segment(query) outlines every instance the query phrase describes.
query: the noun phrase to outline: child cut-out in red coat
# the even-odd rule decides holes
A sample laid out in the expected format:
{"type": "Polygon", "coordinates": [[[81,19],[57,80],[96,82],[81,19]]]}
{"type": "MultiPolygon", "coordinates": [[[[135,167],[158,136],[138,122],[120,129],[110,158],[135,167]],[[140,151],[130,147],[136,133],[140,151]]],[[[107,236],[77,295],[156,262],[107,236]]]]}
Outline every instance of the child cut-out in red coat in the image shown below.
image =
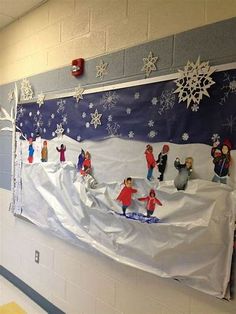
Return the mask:
{"type": "Polygon", "coordinates": [[[155,196],[155,191],[152,189],[151,188],[149,195],[150,196],[142,197],[143,198],[138,198],[139,201],[147,201],[146,206],[147,213],[147,217],[150,217],[154,212],[156,204],[160,205],[161,207],[162,205],[162,204],[159,199],[158,200],[155,196]]]}

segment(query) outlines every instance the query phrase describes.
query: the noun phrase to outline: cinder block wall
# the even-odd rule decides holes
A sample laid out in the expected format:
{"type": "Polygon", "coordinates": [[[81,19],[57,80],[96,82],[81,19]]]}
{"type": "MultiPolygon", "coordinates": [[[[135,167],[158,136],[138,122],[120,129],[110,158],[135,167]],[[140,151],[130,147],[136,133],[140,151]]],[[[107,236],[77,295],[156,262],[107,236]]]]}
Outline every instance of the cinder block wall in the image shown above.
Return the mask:
{"type": "MultiPolygon", "coordinates": [[[[103,0],[52,0],[9,26],[0,32],[1,51],[0,56],[0,103],[9,109],[7,94],[13,86],[13,82],[29,76],[36,93],[41,91],[45,92],[60,91],[77,86],[81,81],[82,85],[100,84],[93,69],[102,55],[112,68],[102,83],[131,79],[142,78],[139,61],[151,51],[159,56],[158,71],[154,75],[169,73],[184,65],[188,59],[194,60],[200,55],[205,60],[209,60],[214,64],[236,61],[236,19],[214,24],[198,29],[194,28],[236,16],[236,0],[103,0]],[[87,66],[85,76],[78,81],[68,74],[70,61],[78,57],[85,57],[87,66]]],[[[213,298],[183,286],[172,280],[165,280],[138,270],[117,263],[92,251],[86,251],[65,242],[47,233],[28,223],[14,217],[8,210],[10,199],[11,137],[5,133],[0,136],[0,264],[20,278],[57,306],[69,314],[227,314],[233,314],[236,310],[236,301],[228,302],[213,298]],[[40,264],[34,263],[34,252],[37,248],[40,252],[40,264]]]]}
{"type": "Polygon", "coordinates": [[[152,40],[164,37],[235,16],[236,12],[236,0],[85,0],[50,0],[39,8],[13,23],[0,32],[1,49],[0,54],[0,84],[6,83],[67,65],[75,58],[82,57],[86,59],[105,54],[152,40]]]}

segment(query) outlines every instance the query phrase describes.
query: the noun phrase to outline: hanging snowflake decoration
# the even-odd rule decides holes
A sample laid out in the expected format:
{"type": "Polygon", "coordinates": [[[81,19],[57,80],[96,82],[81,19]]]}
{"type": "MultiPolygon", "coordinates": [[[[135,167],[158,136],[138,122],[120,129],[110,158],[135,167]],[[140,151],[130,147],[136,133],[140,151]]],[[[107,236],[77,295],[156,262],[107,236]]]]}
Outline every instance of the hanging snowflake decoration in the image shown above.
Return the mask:
{"type": "Polygon", "coordinates": [[[213,134],[211,138],[213,143],[214,142],[220,141],[220,135],[216,133],[217,134],[213,134]]]}
{"type": "Polygon", "coordinates": [[[180,75],[176,81],[177,89],[173,92],[178,93],[179,103],[183,101],[187,101],[187,108],[192,104],[199,104],[202,99],[204,95],[210,97],[207,90],[209,89],[211,85],[216,84],[210,76],[215,70],[209,66],[209,62],[204,62],[200,63],[200,56],[195,63],[188,61],[186,67],[185,65],[184,70],[178,70],[180,75]]]}
{"type": "Polygon", "coordinates": [[[109,110],[114,107],[119,99],[119,97],[117,93],[116,92],[108,91],[110,92],[106,92],[102,97],[101,103],[103,106],[104,110],[109,110]]]}
{"type": "Polygon", "coordinates": [[[20,96],[21,101],[30,100],[33,98],[33,94],[34,94],[30,83],[28,79],[23,79],[23,81],[21,83],[21,98],[20,96]]]}
{"type": "Polygon", "coordinates": [[[96,72],[97,70],[96,77],[98,77],[102,80],[104,76],[108,74],[107,70],[108,66],[108,63],[106,63],[102,60],[101,60],[99,65],[96,66],[96,72]]]}
{"type": "Polygon", "coordinates": [[[112,123],[107,123],[107,125],[106,129],[108,133],[108,135],[113,136],[119,136],[118,130],[120,129],[120,125],[116,122],[110,122],[112,123]]]}
{"type": "Polygon", "coordinates": [[[221,125],[226,128],[232,133],[236,130],[236,116],[230,115],[230,117],[225,120],[227,121],[223,124],[221,125]]]}
{"type": "Polygon", "coordinates": [[[58,138],[61,138],[63,136],[64,128],[63,129],[62,124],[57,124],[57,128],[54,133],[56,134],[58,138]]]}
{"type": "Polygon", "coordinates": [[[37,99],[37,103],[39,106],[40,108],[41,106],[42,105],[44,104],[45,95],[41,92],[42,93],[38,94],[37,99]]]}
{"type": "Polygon", "coordinates": [[[99,114],[96,108],[95,112],[90,114],[92,119],[91,118],[90,124],[93,124],[95,129],[96,129],[98,125],[101,125],[101,120],[102,114],[99,114]]]}
{"type": "Polygon", "coordinates": [[[227,73],[224,73],[224,80],[223,78],[224,86],[220,89],[224,91],[224,96],[221,98],[220,103],[221,105],[225,105],[224,104],[228,98],[230,94],[236,94],[236,78],[235,76],[231,77],[231,75],[227,73]]]}
{"type": "Polygon", "coordinates": [[[151,72],[157,70],[155,63],[157,62],[158,58],[159,57],[154,57],[152,52],[150,52],[147,58],[143,58],[143,62],[144,64],[141,70],[145,72],[145,76],[148,77],[149,77],[151,72]]]}
{"type": "Polygon", "coordinates": [[[73,97],[76,98],[76,102],[78,103],[80,99],[83,99],[83,95],[82,95],[84,91],[84,89],[79,87],[75,88],[75,93],[73,97]]]}
{"type": "Polygon", "coordinates": [[[15,90],[10,90],[8,94],[8,102],[11,103],[14,99],[14,94],[15,96],[14,91],[15,90]]]}
{"type": "Polygon", "coordinates": [[[35,115],[34,118],[34,122],[35,132],[37,133],[42,131],[43,122],[43,118],[42,114],[38,113],[40,114],[35,115]]]}
{"type": "Polygon", "coordinates": [[[182,139],[183,141],[187,141],[189,138],[189,134],[187,133],[183,133],[182,135],[182,139]]]}

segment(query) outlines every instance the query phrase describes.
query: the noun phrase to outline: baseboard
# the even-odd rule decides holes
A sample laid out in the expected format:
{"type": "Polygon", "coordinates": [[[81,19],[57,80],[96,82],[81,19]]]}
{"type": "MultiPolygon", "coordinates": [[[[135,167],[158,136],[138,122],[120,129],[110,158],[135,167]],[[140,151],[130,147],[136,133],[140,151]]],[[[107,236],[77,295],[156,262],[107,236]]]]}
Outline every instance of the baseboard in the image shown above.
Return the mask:
{"type": "Polygon", "coordinates": [[[48,313],[53,314],[67,314],[61,310],[54,305],[46,299],[20,279],[4,267],[0,265],[0,274],[25,294],[37,304],[44,310],[48,313]]]}

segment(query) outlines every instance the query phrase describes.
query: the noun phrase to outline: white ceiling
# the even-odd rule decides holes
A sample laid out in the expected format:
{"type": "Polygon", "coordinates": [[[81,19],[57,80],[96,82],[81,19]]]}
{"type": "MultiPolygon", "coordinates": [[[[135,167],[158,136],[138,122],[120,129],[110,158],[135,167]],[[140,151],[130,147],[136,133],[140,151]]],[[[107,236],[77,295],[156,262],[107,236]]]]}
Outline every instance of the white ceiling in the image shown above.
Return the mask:
{"type": "Polygon", "coordinates": [[[43,3],[47,1],[43,0],[0,0],[0,30],[17,19],[33,9],[39,6],[43,3]]]}

